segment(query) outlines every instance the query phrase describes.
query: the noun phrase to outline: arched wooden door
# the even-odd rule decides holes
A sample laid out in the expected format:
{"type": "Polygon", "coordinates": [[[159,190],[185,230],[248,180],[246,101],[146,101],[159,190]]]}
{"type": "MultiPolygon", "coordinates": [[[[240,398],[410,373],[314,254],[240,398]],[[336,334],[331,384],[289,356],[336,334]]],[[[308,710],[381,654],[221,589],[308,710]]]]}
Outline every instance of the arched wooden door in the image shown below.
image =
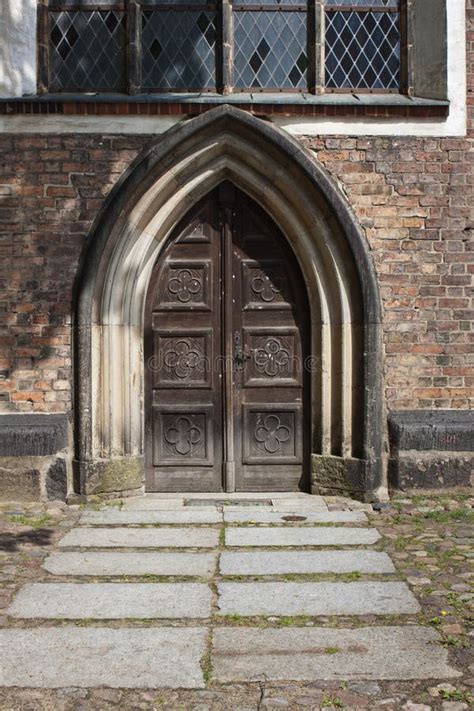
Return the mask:
{"type": "Polygon", "coordinates": [[[146,485],[148,491],[288,491],[308,488],[309,442],[309,383],[305,366],[309,341],[309,308],[302,274],[294,256],[279,229],[255,203],[229,183],[224,183],[193,208],[177,227],[154,267],[147,298],[145,320],[145,393],[146,485]]]}

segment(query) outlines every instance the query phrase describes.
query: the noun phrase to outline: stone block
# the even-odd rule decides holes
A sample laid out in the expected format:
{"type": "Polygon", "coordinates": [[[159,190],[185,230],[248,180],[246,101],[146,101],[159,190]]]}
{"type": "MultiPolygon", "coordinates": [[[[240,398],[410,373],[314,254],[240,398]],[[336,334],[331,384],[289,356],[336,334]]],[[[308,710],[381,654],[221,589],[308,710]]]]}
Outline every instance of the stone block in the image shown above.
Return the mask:
{"type": "Polygon", "coordinates": [[[39,501],[41,497],[41,477],[39,469],[21,468],[5,468],[0,466],[0,500],[7,501],[39,501]]]}
{"type": "Polygon", "coordinates": [[[442,679],[461,676],[449,663],[447,650],[441,646],[439,634],[434,630],[418,626],[402,627],[371,627],[355,629],[311,628],[263,629],[233,628],[218,628],[214,630],[214,643],[212,656],[215,678],[219,683],[244,682],[261,678],[270,681],[307,681],[318,682],[332,680],[336,681],[353,679],[382,680],[442,679]]]}
{"type": "Polygon", "coordinates": [[[243,510],[224,508],[224,520],[228,523],[263,523],[282,524],[289,526],[297,524],[326,523],[367,523],[367,517],[363,512],[349,511],[313,511],[305,509],[290,511],[275,511],[272,506],[272,510],[262,510],[262,508],[250,508],[243,510]]]}
{"type": "Polygon", "coordinates": [[[67,496],[67,467],[66,460],[58,457],[50,466],[46,474],[46,492],[48,500],[60,500],[65,501],[67,496]]]}
{"type": "Polygon", "coordinates": [[[152,688],[203,688],[204,684],[200,660],[205,650],[207,630],[203,628],[157,627],[146,629],[127,629],[62,627],[58,628],[43,627],[34,629],[0,629],[0,646],[9,652],[4,657],[0,666],[0,685],[15,687],[57,688],[73,687],[152,688]]]}
{"type": "Polygon", "coordinates": [[[217,524],[222,522],[222,513],[218,512],[215,508],[210,509],[161,511],[143,510],[132,511],[126,510],[119,510],[110,508],[97,511],[85,511],[81,517],[79,523],[85,525],[126,525],[181,524],[217,524]]]}
{"type": "Polygon", "coordinates": [[[457,456],[450,452],[422,453],[411,452],[403,453],[398,457],[390,460],[388,469],[390,485],[396,489],[438,489],[458,487],[471,487],[474,483],[474,456],[467,455],[457,456]]]}
{"type": "Polygon", "coordinates": [[[380,535],[376,529],[355,528],[347,527],[298,527],[294,528],[266,527],[250,527],[227,528],[225,535],[226,546],[246,547],[265,546],[322,546],[345,545],[370,545],[376,543],[380,539],[380,535]]]}
{"type": "Polygon", "coordinates": [[[8,609],[8,613],[11,617],[26,619],[161,619],[204,618],[211,615],[211,592],[208,586],[200,583],[118,583],[35,583],[25,585],[16,596],[8,609]]]}
{"type": "Polygon", "coordinates": [[[388,555],[384,552],[360,550],[333,550],[329,551],[225,551],[221,554],[219,566],[221,575],[276,575],[291,574],[350,573],[356,571],[362,573],[395,573],[395,569],[388,555]]]}
{"type": "Polygon", "coordinates": [[[142,576],[146,575],[165,576],[211,576],[215,568],[216,559],[214,553],[179,553],[139,551],[130,552],[120,551],[100,552],[88,551],[86,552],[59,552],[51,554],[44,563],[42,568],[55,575],[92,576],[142,576]]]}
{"type": "Polygon", "coordinates": [[[288,616],[307,615],[313,616],[344,615],[382,615],[417,614],[421,609],[417,601],[405,583],[395,582],[363,582],[341,583],[326,582],[314,583],[279,582],[256,582],[244,583],[224,582],[218,584],[218,606],[221,614],[226,615],[236,614],[243,616],[278,615],[288,616]]]}
{"type": "Polygon", "coordinates": [[[355,496],[359,498],[370,496],[369,475],[368,461],[359,459],[338,457],[334,456],[311,454],[311,490],[313,494],[337,494],[355,496]]]}
{"type": "Polygon", "coordinates": [[[210,528],[183,528],[177,527],[137,528],[117,527],[115,528],[84,527],[71,530],[59,542],[59,547],[108,548],[161,548],[165,547],[180,548],[209,548],[218,546],[218,530],[210,528]]]}
{"type": "Polygon", "coordinates": [[[106,460],[101,460],[89,462],[74,462],[75,469],[85,489],[85,493],[89,495],[103,493],[130,491],[142,488],[144,481],[144,463],[142,457],[122,457],[106,460]]]}

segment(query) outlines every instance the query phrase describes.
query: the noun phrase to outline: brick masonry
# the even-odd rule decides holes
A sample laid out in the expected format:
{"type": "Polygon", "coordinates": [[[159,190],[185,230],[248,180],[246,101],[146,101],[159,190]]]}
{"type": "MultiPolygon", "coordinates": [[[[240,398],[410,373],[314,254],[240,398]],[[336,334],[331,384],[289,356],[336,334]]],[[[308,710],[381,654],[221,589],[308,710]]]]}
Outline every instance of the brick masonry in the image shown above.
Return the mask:
{"type": "MultiPolygon", "coordinates": [[[[378,276],[384,307],[385,397],[388,410],[423,409],[468,409],[473,406],[473,371],[472,286],[474,270],[473,130],[474,126],[474,3],[468,0],[468,104],[469,132],[467,138],[337,137],[301,139],[339,184],[365,231],[378,276]]],[[[111,187],[153,136],[77,135],[25,135],[0,134],[0,413],[30,412],[67,413],[72,409],[72,368],[71,335],[72,292],[81,252],[88,233],[111,187]]]]}
{"type": "MultiPolygon", "coordinates": [[[[469,408],[473,403],[473,376],[472,283],[474,271],[473,242],[474,225],[472,139],[331,137],[304,141],[340,185],[363,227],[371,248],[383,298],[385,341],[385,392],[388,409],[469,408]]],[[[109,190],[151,137],[90,135],[36,136],[0,135],[0,306],[1,310],[0,411],[68,412],[72,407],[71,332],[72,289],[80,255],[89,229],[109,190]]]]}

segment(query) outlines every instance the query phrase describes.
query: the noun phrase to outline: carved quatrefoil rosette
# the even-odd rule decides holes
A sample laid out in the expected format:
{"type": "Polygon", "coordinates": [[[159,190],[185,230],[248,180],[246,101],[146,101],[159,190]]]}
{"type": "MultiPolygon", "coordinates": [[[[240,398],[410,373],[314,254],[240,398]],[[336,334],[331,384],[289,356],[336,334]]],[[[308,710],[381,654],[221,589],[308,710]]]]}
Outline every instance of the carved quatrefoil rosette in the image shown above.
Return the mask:
{"type": "Polygon", "coordinates": [[[172,344],[168,349],[164,357],[164,364],[178,379],[186,379],[191,375],[199,364],[201,359],[201,354],[195,349],[190,341],[185,339],[180,339],[172,344]]]}
{"type": "Polygon", "coordinates": [[[287,426],[281,424],[280,418],[276,415],[268,415],[262,421],[258,420],[254,435],[257,442],[263,445],[264,449],[270,454],[274,454],[281,451],[283,444],[289,441],[291,435],[290,430],[287,426]]]}
{"type": "Polygon", "coordinates": [[[273,302],[280,293],[281,285],[281,277],[270,270],[266,272],[260,271],[251,279],[250,286],[252,292],[263,301],[269,303],[273,302]]]}
{"type": "Polygon", "coordinates": [[[262,347],[255,349],[254,356],[255,367],[258,372],[270,377],[276,377],[287,366],[290,361],[290,353],[277,338],[271,337],[266,340],[262,347]]]}
{"type": "Polygon", "coordinates": [[[189,417],[181,416],[175,420],[174,424],[165,431],[164,436],[166,442],[172,446],[175,452],[183,456],[189,455],[195,446],[201,443],[203,436],[201,429],[195,425],[189,417]]]}
{"type": "Polygon", "coordinates": [[[181,269],[178,273],[169,280],[168,287],[169,293],[176,297],[181,303],[187,303],[198,294],[202,292],[202,281],[199,277],[195,276],[191,270],[187,269],[181,269]]]}

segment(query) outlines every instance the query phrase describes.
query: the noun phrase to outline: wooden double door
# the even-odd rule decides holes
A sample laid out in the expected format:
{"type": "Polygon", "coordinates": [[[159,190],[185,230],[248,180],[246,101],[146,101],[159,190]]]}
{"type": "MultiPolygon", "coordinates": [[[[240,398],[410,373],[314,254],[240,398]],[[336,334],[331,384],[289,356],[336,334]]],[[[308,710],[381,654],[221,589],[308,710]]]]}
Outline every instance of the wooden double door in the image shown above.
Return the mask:
{"type": "Polygon", "coordinates": [[[147,298],[145,320],[145,381],[146,485],[148,491],[278,491],[307,489],[309,387],[305,362],[308,353],[309,311],[303,278],[295,258],[280,231],[263,210],[230,183],[224,183],[192,209],[177,227],[154,267],[147,298]]]}

